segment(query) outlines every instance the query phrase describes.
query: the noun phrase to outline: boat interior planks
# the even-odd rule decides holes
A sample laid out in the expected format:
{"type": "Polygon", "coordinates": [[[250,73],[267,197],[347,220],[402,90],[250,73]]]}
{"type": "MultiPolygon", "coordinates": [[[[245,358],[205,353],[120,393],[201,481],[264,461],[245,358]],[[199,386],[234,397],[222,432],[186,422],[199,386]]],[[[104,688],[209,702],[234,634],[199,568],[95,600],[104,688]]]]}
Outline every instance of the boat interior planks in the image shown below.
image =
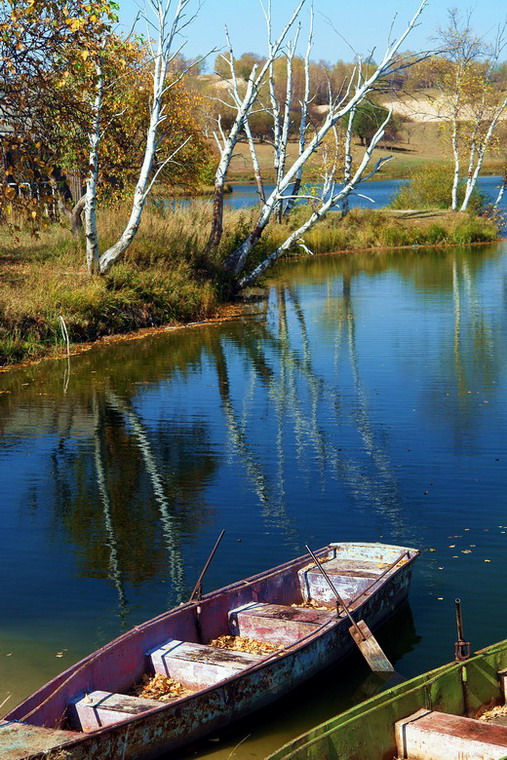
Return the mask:
{"type": "Polygon", "coordinates": [[[276,644],[283,646],[289,646],[301,638],[310,634],[318,628],[328,622],[335,614],[334,610],[320,610],[295,606],[287,606],[253,602],[229,612],[229,626],[232,633],[243,637],[252,638],[258,641],[276,644]]]}
{"type": "Polygon", "coordinates": [[[208,687],[228,678],[233,677],[241,671],[261,661],[262,656],[239,651],[218,648],[213,646],[171,640],[158,648],[147,653],[154,672],[174,679],[196,690],[208,687]]]}
{"type": "MultiPolygon", "coordinates": [[[[55,745],[69,752],[73,760],[105,760],[117,756],[127,759],[146,760],[164,755],[221,728],[270,703],[325,668],[346,656],[354,647],[349,620],[325,588],[319,571],[305,555],[170,610],[126,633],[65,671],[6,715],[7,725],[21,726],[20,731],[53,732],[55,745]],[[138,685],[150,675],[169,679],[183,690],[168,697],[152,698],[154,692],[139,692],[138,685]]],[[[391,545],[351,542],[331,544],[314,553],[346,597],[353,614],[373,629],[383,623],[407,598],[413,561],[419,553],[416,549],[391,545]]],[[[46,746],[39,754],[27,743],[20,742],[17,752],[8,760],[42,760],[46,746]]],[[[0,724],[0,758],[10,740],[0,724]]]]}

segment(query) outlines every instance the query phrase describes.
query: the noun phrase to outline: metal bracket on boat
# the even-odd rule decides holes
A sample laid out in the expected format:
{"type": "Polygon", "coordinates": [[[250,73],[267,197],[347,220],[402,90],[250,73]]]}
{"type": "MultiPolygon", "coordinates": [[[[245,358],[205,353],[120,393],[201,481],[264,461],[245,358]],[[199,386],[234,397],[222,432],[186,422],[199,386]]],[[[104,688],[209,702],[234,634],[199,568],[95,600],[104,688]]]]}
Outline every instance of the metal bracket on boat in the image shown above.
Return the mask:
{"type": "Polygon", "coordinates": [[[461,606],[461,602],[460,598],[455,598],[456,615],[457,639],[455,646],[455,662],[461,662],[470,658],[471,654],[471,645],[469,641],[464,640],[463,626],[461,606]]]}

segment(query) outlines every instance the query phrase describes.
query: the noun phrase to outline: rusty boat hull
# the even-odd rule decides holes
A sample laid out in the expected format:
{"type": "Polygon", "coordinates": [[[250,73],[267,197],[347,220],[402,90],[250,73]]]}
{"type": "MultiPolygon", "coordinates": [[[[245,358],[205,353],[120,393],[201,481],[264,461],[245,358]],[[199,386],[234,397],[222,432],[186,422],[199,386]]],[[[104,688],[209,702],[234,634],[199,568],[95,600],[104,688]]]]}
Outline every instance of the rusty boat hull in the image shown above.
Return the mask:
{"type": "MultiPolygon", "coordinates": [[[[326,585],[307,555],[210,593],[197,602],[186,603],[136,627],[69,668],[16,707],[0,723],[0,756],[6,760],[42,760],[50,749],[59,750],[66,760],[150,760],[187,745],[278,699],[308,679],[349,654],[355,645],[349,633],[350,624],[344,612],[337,612],[326,585]],[[190,695],[159,703],[124,697],[129,708],[118,708],[117,703],[148,672],[160,672],[157,663],[172,677],[172,667],[184,667],[182,683],[193,682],[194,690],[190,695]],[[235,661],[218,676],[222,664],[205,642],[230,633],[278,643],[279,649],[270,655],[257,656],[239,665],[235,661]],[[309,600],[328,609],[308,609],[309,600]],[[116,696],[113,712],[102,712],[116,696]],[[190,648],[191,658],[175,657],[190,648]]],[[[419,552],[410,548],[385,544],[345,543],[327,545],[315,554],[333,576],[356,619],[363,619],[372,630],[380,627],[407,598],[413,562],[419,552]]]]}

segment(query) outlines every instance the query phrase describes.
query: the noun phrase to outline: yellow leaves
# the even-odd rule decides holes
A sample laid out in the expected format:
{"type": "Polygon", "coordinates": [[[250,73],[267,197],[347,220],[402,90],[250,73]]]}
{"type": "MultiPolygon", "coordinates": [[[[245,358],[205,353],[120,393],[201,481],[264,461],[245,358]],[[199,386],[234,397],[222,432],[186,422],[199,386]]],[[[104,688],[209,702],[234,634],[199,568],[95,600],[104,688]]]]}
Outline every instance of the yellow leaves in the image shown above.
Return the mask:
{"type": "Polygon", "coordinates": [[[180,697],[186,696],[192,693],[189,689],[179,682],[173,679],[157,673],[154,677],[145,676],[141,684],[133,689],[133,695],[150,699],[157,699],[163,701],[168,701],[180,697]]]}
{"type": "Polygon", "coordinates": [[[83,28],[86,22],[84,18],[70,18],[66,20],[66,24],[72,32],[76,32],[83,28]]]}
{"type": "Polygon", "coordinates": [[[89,55],[89,51],[85,49],[80,52],[81,58],[85,61],[88,59],[89,55]]]}
{"type": "Polygon", "coordinates": [[[10,185],[6,187],[4,191],[4,195],[10,200],[14,200],[15,199],[17,194],[15,188],[10,185]]]}
{"type": "Polygon", "coordinates": [[[208,645],[221,649],[228,649],[245,652],[253,654],[267,655],[277,651],[281,648],[274,644],[268,642],[260,641],[251,638],[231,635],[222,635],[216,639],[210,640],[208,645]]]}

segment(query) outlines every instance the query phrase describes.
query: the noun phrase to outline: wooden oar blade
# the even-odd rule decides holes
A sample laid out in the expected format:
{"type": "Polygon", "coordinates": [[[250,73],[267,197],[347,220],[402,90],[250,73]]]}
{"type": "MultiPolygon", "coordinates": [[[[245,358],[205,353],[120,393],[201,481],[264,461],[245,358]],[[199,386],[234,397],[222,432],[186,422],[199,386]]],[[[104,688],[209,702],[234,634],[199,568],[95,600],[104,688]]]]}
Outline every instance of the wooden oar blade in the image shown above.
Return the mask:
{"type": "Polygon", "coordinates": [[[388,659],[365,622],[362,620],[357,622],[357,625],[363,635],[362,639],[354,625],[349,628],[349,632],[357,645],[372,671],[389,673],[390,672],[395,673],[394,668],[388,659]]]}

